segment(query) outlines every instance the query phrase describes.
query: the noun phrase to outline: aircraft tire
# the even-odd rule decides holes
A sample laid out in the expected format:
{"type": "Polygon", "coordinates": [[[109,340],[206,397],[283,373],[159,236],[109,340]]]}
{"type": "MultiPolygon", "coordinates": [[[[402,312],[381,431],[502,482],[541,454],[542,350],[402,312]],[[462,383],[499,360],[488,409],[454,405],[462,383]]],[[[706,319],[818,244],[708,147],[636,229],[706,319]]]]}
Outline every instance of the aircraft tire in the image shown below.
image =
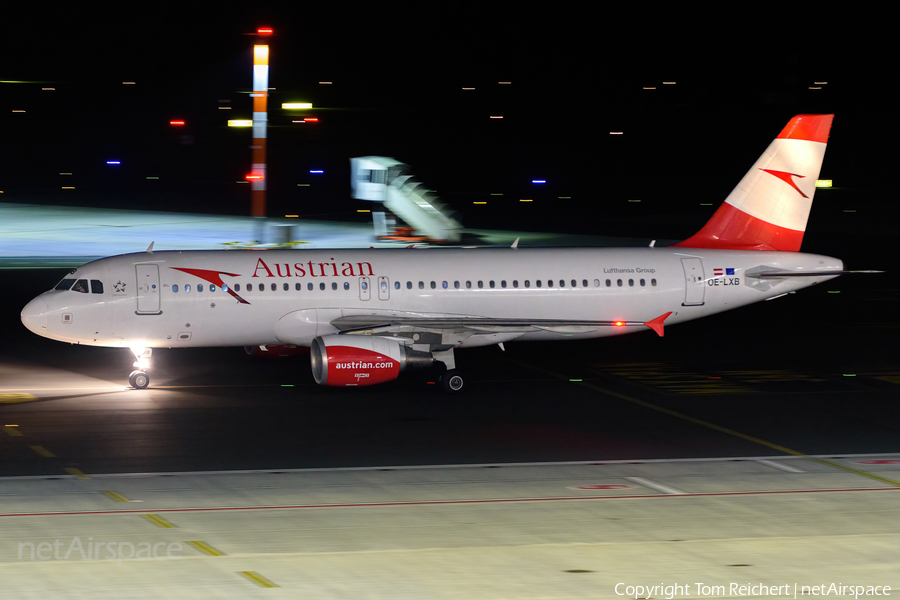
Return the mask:
{"type": "Polygon", "coordinates": [[[443,391],[454,394],[462,393],[465,388],[465,380],[459,369],[452,369],[444,372],[441,376],[441,380],[440,380],[443,391]]]}
{"type": "Polygon", "coordinates": [[[129,382],[131,386],[135,389],[144,389],[149,386],[150,380],[149,376],[146,372],[137,370],[131,373],[129,377],[129,382]]]}

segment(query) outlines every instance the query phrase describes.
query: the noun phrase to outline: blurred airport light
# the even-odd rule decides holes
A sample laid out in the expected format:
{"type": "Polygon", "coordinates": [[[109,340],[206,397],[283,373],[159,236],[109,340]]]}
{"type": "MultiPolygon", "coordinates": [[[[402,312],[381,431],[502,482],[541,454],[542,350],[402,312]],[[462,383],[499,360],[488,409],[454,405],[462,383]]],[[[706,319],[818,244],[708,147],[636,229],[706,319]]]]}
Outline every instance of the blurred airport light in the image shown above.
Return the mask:
{"type": "Polygon", "coordinates": [[[228,120],[228,127],[253,127],[253,121],[245,119],[234,119],[232,120],[228,120]]]}
{"type": "Polygon", "coordinates": [[[172,126],[183,126],[185,125],[185,121],[181,120],[170,120],[169,124],[172,126]]]}
{"type": "Polygon", "coordinates": [[[829,180],[816,180],[815,185],[816,188],[831,188],[833,185],[833,180],[827,179],[829,180]]]}
{"type": "Polygon", "coordinates": [[[272,28],[268,27],[264,27],[262,28],[258,28],[257,33],[259,35],[272,35],[274,32],[272,28]]]}
{"type": "Polygon", "coordinates": [[[290,103],[283,103],[282,108],[287,110],[290,109],[312,109],[313,107],[312,103],[304,102],[292,102],[290,103]]]}

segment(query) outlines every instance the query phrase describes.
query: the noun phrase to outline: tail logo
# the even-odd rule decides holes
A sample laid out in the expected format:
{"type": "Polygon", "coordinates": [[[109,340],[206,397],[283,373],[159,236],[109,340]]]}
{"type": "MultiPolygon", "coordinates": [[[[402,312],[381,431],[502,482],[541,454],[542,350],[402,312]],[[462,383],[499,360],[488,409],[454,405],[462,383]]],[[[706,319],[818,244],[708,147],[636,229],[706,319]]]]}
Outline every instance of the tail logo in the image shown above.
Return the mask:
{"type": "Polygon", "coordinates": [[[802,192],[792,179],[792,177],[803,178],[806,176],[787,172],[768,169],[759,169],[780,179],[791,186],[793,188],[804,198],[808,198],[808,196],[802,192]]]}

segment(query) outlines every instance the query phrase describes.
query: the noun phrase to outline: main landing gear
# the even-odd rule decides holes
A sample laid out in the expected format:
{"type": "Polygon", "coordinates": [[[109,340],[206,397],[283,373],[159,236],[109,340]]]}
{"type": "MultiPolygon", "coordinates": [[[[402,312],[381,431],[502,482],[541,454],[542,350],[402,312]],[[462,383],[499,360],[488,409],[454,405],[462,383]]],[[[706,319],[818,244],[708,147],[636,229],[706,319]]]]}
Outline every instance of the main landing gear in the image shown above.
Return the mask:
{"type": "Polygon", "coordinates": [[[150,359],[152,352],[152,348],[135,347],[131,349],[134,354],[136,359],[133,365],[136,369],[129,376],[129,384],[135,389],[144,389],[148,387],[150,382],[150,377],[146,371],[150,369],[150,359]]]}
{"type": "Polygon", "coordinates": [[[455,365],[455,360],[452,347],[451,349],[432,353],[439,372],[438,379],[442,390],[447,393],[456,394],[463,392],[465,387],[465,380],[462,373],[455,365]]]}

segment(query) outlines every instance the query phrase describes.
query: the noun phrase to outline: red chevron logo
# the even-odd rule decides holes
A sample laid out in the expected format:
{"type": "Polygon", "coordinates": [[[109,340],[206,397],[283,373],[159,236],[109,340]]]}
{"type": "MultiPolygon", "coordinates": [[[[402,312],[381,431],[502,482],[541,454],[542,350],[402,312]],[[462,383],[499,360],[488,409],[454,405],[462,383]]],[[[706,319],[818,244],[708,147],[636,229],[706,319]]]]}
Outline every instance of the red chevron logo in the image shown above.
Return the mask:
{"type": "Polygon", "coordinates": [[[759,169],[780,179],[788,184],[798,192],[803,198],[808,198],[808,196],[802,192],[791,178],[794,177],[803,178],[806,176],[781,171],[766,169],[759,169]]]}

